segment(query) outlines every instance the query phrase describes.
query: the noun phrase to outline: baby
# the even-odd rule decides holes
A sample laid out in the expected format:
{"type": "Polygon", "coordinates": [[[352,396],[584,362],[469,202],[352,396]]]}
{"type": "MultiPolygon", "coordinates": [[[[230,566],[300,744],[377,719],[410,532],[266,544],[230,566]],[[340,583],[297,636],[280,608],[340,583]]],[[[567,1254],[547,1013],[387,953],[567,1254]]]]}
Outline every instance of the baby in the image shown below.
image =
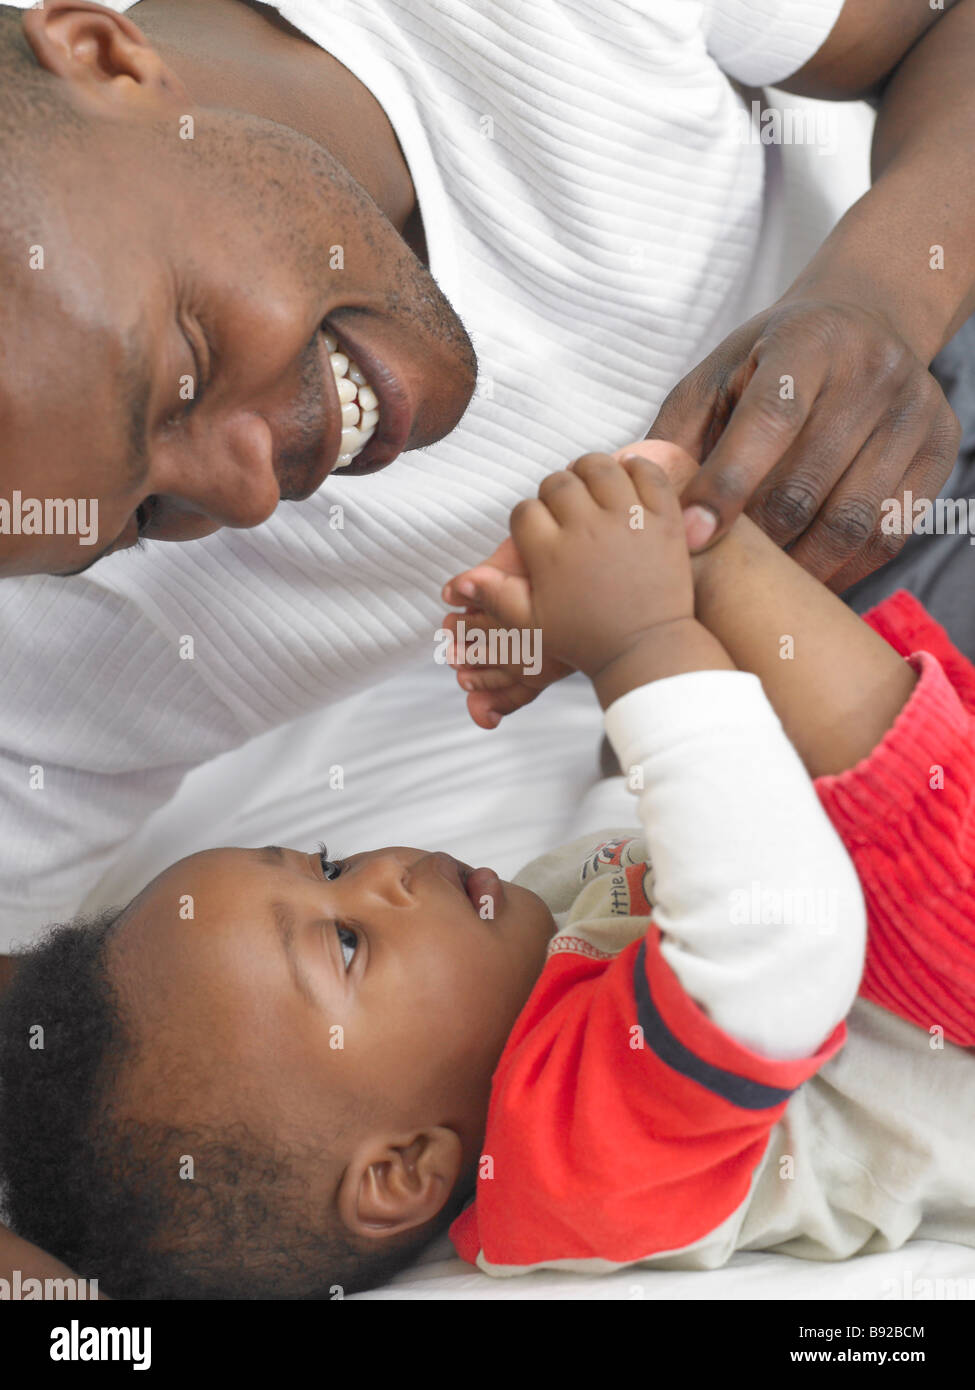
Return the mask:
{"type": "Polygon", "coordinates": [[[510,883],[441,854],[399,847],[348,855],[281,849],[204,851],[169,867],[121,912],[60,928],[21,959],[0,1007],[0,1170],[9,1225],[118,1297],[326,1298],[381,1284],[448,1225],[459,1253],[493,1275],[544,1267],[606,1271],[635,1261],[706,1269],[756,1247],[829,1260],[929,1236],[975,1245],[975,1060],[975,931],[972,908],[975,672],[911,597],[898,593],[863,623],[744,519],[707,554],[689,560],[675,488],[696,465],[672,445],[642,444],[617,457],[587,454],[512,512],[512,541],[444,592],[465,605],[468,631],[500,626],[540,630],[545,660],[539,676],[459,666],[474,718],[489,726],[572,668],[592,680],[641,828],[612,829],[540,858],[510,883]]]}

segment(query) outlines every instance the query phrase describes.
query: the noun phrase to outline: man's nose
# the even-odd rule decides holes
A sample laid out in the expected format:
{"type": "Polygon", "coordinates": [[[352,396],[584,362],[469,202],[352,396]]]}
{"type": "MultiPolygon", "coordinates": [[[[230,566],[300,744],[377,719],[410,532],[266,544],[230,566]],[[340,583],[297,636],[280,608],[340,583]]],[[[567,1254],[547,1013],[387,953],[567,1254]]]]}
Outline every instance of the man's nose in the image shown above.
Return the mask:
{"type": "Polygon", "coordinates": [[[249,410],[224,421],[221,428],[195,440],[186,440],[166,485],[166,493],[184,504],[187,510],[200,514],[219,526],[246,528],[257,526],[269,518],[280,501],[280,486],[274,470],[274,443],[270,425],[261,415],[249,410]]]}

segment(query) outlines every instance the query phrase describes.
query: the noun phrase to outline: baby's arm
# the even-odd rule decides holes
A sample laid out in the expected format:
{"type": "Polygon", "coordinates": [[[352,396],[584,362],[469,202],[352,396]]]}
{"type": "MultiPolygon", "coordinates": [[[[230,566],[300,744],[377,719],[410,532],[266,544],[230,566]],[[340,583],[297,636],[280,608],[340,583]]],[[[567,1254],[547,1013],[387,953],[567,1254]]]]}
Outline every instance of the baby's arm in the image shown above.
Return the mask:
{"type": "Polygon", "coordinates": [[[740,668],[756,673],[812,777],[838,773],[854,766],[878,745],[911,695],[918,676],[911,666],[880,636],[834,594],[806,572],[745,516],[724,540],[700,558],[695,587],[698,619],[723,642],[740,668]]]}
{"type": "Polygon", "coordinates": [[[686,993],[729,1035],[768,1058],[809,1057],[843,1018],[855,994],[863,959],[864,912],[856,874],[756,676],[737,671],[721,643],[694,619],[691,571],[676,495],[654,464],[643,461],[626,470],[605,456],[592,455],[542,484],[539,502],[522,503],[512,516],[512,533],[528,572],[523,581],[526,623],[539,627],[547,652],[588,675],[606,712],[607,729],[635,790],[654,871],[654,919],[665,935],[661,951],[686,993]],[[644,509],[643,526],[628,526],[633,506],[644,509]]]}
{"type": "MultiPolygon", "coordinates": [[[[828,589],[812,577],[744,515],[718,545],[694,558],[695,610],[699,621],[720,640],[739,668],[759,675],[766,693],[812,777],[838,773],[855,765],[878,745],[909,698],[917,679],[915,671],[890,645],[828,589]]],[[[697,464],[680,449],[647,443],[624,452],[657,458],[679,492],[697,470],[697,464]]]]}

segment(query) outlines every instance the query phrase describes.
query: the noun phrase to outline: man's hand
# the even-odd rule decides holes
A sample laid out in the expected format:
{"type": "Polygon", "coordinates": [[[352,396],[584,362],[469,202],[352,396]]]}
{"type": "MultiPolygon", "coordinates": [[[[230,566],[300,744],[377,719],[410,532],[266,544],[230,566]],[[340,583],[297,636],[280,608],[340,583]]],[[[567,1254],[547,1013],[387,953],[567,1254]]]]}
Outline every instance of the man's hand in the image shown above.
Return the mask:
{"type": "Polygon", "coordinates": [[[743,509],[813,575],[839,592],[892,558],[907,538],[880,532],[881,502],[909,490],[917,497],[936,497],[952,469],[960,435],[959,424],[934,378],[882,313],[842,299],[787,296],[734,332],[669,393],[647,437],[673,440],[704,462],[681,499],[692,552],[723,535],[743,509]]]}

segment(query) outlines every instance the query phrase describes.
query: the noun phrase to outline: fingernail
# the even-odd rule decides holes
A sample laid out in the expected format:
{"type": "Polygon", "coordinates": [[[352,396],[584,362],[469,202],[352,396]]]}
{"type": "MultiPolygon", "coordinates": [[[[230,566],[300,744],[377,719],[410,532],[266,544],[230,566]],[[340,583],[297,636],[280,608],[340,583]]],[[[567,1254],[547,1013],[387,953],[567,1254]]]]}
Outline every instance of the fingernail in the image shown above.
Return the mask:
{"type": "Polygon", "coordinates": [[[455,592],[466,598],[473,598],[476,593],[476,587],[472,581],[464,579],[464,580],[455,581],[452,586],[455,592]]]}
{"type": "Polygon", "coordinates": [[[490,712],[485,716],[490,728],[495,728],[501,723],[501,715],[496,712],[490,712]]]}
{"type": "Polygon", "coordinates": [[[712,511],[697,505],[691,505],[684,510],[683,516],[686,538],[690,550],[694,551],[704,546],[711,538],[717,526],[718,518],[712,511]]]}

